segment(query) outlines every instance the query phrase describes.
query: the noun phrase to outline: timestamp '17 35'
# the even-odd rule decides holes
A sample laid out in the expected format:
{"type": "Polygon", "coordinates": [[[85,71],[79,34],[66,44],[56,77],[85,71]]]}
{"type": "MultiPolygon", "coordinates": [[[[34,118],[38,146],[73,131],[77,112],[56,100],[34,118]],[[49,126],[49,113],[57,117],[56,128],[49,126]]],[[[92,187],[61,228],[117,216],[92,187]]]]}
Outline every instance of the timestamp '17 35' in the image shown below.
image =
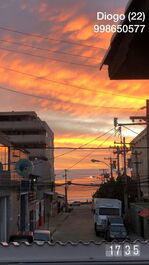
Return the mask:
{"type": "Polygon", "coordinates": [[[124,244],[107,244],[105,249],[105,253],[106,257],[133,257],[137,256],[136,257],[140,256],[140,244],[130,244],[126,243],[124,244]]]}

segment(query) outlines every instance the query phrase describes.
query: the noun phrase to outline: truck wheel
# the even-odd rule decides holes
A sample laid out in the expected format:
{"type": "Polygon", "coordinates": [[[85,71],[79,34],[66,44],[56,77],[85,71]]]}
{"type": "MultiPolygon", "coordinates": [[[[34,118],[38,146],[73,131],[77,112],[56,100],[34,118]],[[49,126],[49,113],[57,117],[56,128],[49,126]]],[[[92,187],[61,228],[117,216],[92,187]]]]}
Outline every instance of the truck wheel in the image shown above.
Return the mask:
{"type": "Polygon", "coordinates": [[[98,231],[96,231],[96,236],[100,236],[100,232],[98,231]]]}
{"type": "Polygon", "coordinates": [[[97,230],[96,223],[94,227],[95,229],[96,236],[99,236],[100,234],[99,230],[98,232],[97,230]]]}

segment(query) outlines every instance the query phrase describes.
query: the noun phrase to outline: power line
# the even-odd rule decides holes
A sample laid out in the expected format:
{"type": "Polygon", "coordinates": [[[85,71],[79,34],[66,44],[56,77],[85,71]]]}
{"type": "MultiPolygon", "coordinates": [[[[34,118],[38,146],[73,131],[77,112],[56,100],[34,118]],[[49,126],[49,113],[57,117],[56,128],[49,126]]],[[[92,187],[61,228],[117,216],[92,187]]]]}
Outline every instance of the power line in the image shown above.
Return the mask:
{"type": "MultiPolygon", "coordinates": [[[[11,188],[11,184],[15,183],[13,184],[15,185],[12,185],[17,187],[20,186],[20,181],[21,183],[22,179],[18,180],[19,179],[11,180],[7,182],[5,178],[4,181],[3,180],[0,186],[2,187],[4,185],[9,188],[9,184],[11,188]]],[[[53,186],[54,186],[58,187],[63,186],[67,184],[63,183],[58,184],[46,181],[47,182],[42,181],[38,182],[38,180],[36,184],[37,186],[37,187],[42,185],[46,185],[50,187],[53,186]]],[[[80,186],[88,186],[93,187],[95,186],[104,185],[100,183],[96,184],[97,183],[93,184],[73,183],[75,182],[71,183],[70,182],[69,186],[75,186],[73,185],[80,186]]],[[[120,186],[124,185],[122,184],[124,183],[107,183],[109,182],[105,183],[106,184],[107,184],[112,187],[113,186],[115,186],[115,185],[116,184],[116,186],[120,186]]],[[[135,181],[135,183],[129,183],[129,187],[134,186],[139,182],[135,181]]],[[[141,181],[140,184],[144,184],[144,186],[148,183],[147,179],[146,181],[141,181]]],[[[27,181],[29,181],[28,179],[27,181]]]]}
{"type": "Polygon", "coordinates": [[[44,36],[40,34],[34,34],[26,32],[16,30],[5,27],[0,27],[1,30],[7,31],[23,35],[26,35],[31,37],[35,37],[46,40],[50,40],[58,42],[68,43],[68,44],[80,46],[85,47],[91,48],[100,49],[99,47],[88,45],[80,43],[70,41],[59,39],[51,38],[44,36]]]}
{"type": "MultiPolygon", "coordinates": [[[[24,72],[10,68],[6,67],[0,65],[0,68],[10,71],[25,75],[29,76],[36,79],[39,79],[54,83],[62,85],[69,87],[75,88],[88,91],[93,92],[98,92],[100,94],[105,94],[105,95],[107,94],[121,97],[130,98],[135,98],[141,100],[146,100],[146,98],[133,97],[131,96],[122,95],[114,93],[101,90],[92,90],[88,88],[78,86],[70,84],[63,82],[58,81],[49,79],[44,77],[37,76],[29,73],[24,72]]],[[[128,107],[124,108],[121,109],[137,109],[135,108],[131,107],[128,107]]],[[[121,107],[112,107],[118,109],[121,107]]],[[[105,108],[113,108],[111,107],[107,107],[105,106],[105,108]]],[[[104,107],[104,106],[100,106],[103,107],[104,107]]]]}
{"type": "MultiPolygon", "coordinates": [[[[90,141],[85,144],[81,145],[77,148],[75,148],[72,150],[68,152],[67,152],[55,157],[56,158],[60,157],[67,154],[72,152],[76,150],[82,149],[84,145],[85,146],[88,145],[93,142],[99,139],[105,135],[106,134],[107,134],[107,132],[104,134],[103,134],[90,141]]],[[[111,131],[113,130],[113,128],[109,130],[108,133],[111,131]]]]}
{"type": "Polygon", "coordinates": [[[136,135],[140,134],[131,129],[123,125],[122,124],[123,127],[132,132],[136,134],[136,135]]]}
{"type": "MultiPolygon", "coordinates": [[[[95,150],[91,152],[85,156],[77,162],[70,167],[69,166],[68,170],[71,169],[84,160],[94,152],[95,150]]],[[[106,140],[101,143],[98,147],[102,146],[105,142],[111,138],[111,134],[106,140]]],[[[113,130],[114,130],[114,129],[113,128],[113,130]]]]}
{"type": "MultiPolygon", "coordinates": [[[[25,149],[35,149],[52,150],[74,150],[72,151],[79,150],[108,150],[117,149],[117,146],[101,147],[77,147],[75,148],[70,146],[66,146],[48,147],[49,146],[44,147],[40,145],[38,146],[39,145],[33,146],[28,146],[26,145],[22,146],[18,144],[19,145],[15,144],[14,145],[10,145],[6,146],[7,145],[0,146],[3,147],[10,147],[14,148],[15,151],[15,148],[21,150],[25,151],[25,149]]],[[[127,149],[129,151],[131,151],[131,149],[148,149],[149,147],[141,146],[137,147],[133,146],[132,147],[127,149]]],[[[86,145],[88,144],[84,144],[81,146],[86,145]]],[[[123,150],[123,148],[119,149],[122,150],[123,150]]],[[[94,140],[96,139],[92,140],[92,141],[96,141],[94,140]]]]}
{"type": "MultiPolygon", "coordinates": [[[[97,149],[93,149],[95,150],[93,151],[83,158],[84,159],[78,160],[80,161],[76,163],[72,166],[67,169],[69,170],[70,169],[82,161],[97,149]]],[[[110,129],[110,130],[105,133],[106,134],[99,136],[102,137],[104,136],[113,130],[115,129],[110,129]]],[[[40,162],[35,163],[35,165],[42,163],[42,161],[38,161],[40,162]]],[[[102,144],[98,145],[101,146],[108,140],[105,140],[102,144]]],[[[66,153],[65,153],[60,156],[62,156],[66,155],[66,153]]],[[[108,136],[108,139],[111,138],[111,134],[109,138],[108,136]]],[[[53,160],[52,158],[51,160],[53,160]]],[[[81,151],[81,148],[80,149],[81,151]]],[[[63,171],[62,170],[62,172],[63,172],[63,171]]]]}
{"type": "MultiPolygon", "coordinates": [[[[24,151],[26,149],[35,149],[52,150],[75,150],[73,151],[78,150],[83,150],[81,151],[86,150],[110,150],[117,149],[117,146],[101,147],[77,147],[75,148],[70,146],[66,146],[60,147],[61,146],[53,147],[42,147],[41,145],[31,146],[23,145],[25,146],[18,145],[14,144],[16,145],[11,145],[7,146],[3,145],[2,147],[10,147],[22,150],[24,151]]],[[[137,147],[133,146],[132,147],[127,149],[129,151],[131,151],[131,149],[148,149],[149,147],[141,146],[137,147]]],[[[122,150],[123,150],[123,148],[119,149],[122,150]]]]}
{"type": "MultiPolygon", "coordinates": [[[[45,51],[56,54],[58,53],[60,54],[73,56],[78,57],[80,57],[93,60],[97,60],[97,58],[87,56],[75,54],[64,52],[51,49],[43,48],[27,44],[27,43],[14,42],[14,41],[0,39],[0,42],[8,43],[20,46],[22,46],[35,49],[43,51],[45,51]]],[[[99,65],[99,60],[98,63],[99,65]]]]}
{"type": "Polygon", "coordinates": [[[34,57],[41,59],[56,61],[64,63],[69,64],[80,66],[93,68],[97,69],[97,67],[96,66],[84,64],[72,62],[65,61],[63,60],[50,57],[46,57],[42,55],[37,55],[30,53],[17,50],[12,50],[7,48],[1,47],[0,48],[2,50],[4,50],[9,52],[21,54],[34,57]]]}
{"type": "MultiPolygon", "coordinates": [[[[47,101],[53,102],[54,98],[50,98],[46,97],[33,94],[27,93],[28,92],[23,92],[8,88],[0,86],[1,91],[2,90],[6,90],[5,91],[18,94],[26,96],[33,97],[38,99],[42,99],[43,101],[43,99],[47,101]]],[[[60,102],[72,104],[79,105],[86,107],[96,108],[96,109],[100,108],[109,109],[132,109],[134,108],[129,108],[113,107],[102,106],[98,105],[100,106],[92,105],[94,106],[85,104],[75,102],[71,102],[68,100],[67,100],[55,99],[60,102]]]]}
{"type": "MultiPolygon", "coordinates": [[[[83,146],[87,145],[96,140],[104,136],[113,130],[115,129],[110,129],[110,130],[94,139],[85,144],[81,145],[80,147],[76,148],[73,147],[73,150],[70,151],[62,154],[58,156],[54,157],[50,159],[48,159],[48,161],[53,160],[59,157],[61,157],[69,153],[80,149],[81,150],[82,148],[86,150],[86,149],[88,150],[92,148],[83,148],[83,146]]],[[[51,150],[59,149],[57,150],[64,149],[70,149],[70,147],[45,147],[45,149],[53,149],[51,150]]],[[[46,161],[39,161],[35,163],[34,164],[35,167],[36,165],[44,163],[46,161]]],[[[23,147],[21,148],[30,149],[35,149],[35,147],[28,146],[29,147],[23,147]]],[[[42,149],[42,147],[40,146],[37,147],[36,145],[36,148],[38,148],[38,147],[42,149]]],[[[14,148],[18,146],[15,145],[11,147],[13,147],[14,148]]],[[[98,149],[96,148],[92,149],[94,148],[91,149],[96,150],[98,149]]],[[[101,145],[104,144],[103,142],[101,145]]]]}

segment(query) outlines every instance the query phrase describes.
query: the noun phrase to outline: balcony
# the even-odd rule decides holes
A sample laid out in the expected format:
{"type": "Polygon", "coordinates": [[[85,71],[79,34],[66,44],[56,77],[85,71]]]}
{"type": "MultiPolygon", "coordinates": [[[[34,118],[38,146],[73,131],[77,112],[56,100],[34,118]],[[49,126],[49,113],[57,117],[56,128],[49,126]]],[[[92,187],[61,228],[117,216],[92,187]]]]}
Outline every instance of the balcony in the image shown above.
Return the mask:
{"type": "Polygon", "coordinates": [[[46,136],[44,135],[38,135],[34,134],[36,135],[11,135],[10,138],[13,143],[18,144],[43,144],[46,142],[46,136]]]}
{"type": "Polygon", "coordinates": [[[42,124],[42,122],[31,120],[33,121],[1,121],[0,124],[0,130],[19,130],[17,129],[22,130],[33,130],[31,129],[39,130],[44,128],[44,124],[42,124]]]}

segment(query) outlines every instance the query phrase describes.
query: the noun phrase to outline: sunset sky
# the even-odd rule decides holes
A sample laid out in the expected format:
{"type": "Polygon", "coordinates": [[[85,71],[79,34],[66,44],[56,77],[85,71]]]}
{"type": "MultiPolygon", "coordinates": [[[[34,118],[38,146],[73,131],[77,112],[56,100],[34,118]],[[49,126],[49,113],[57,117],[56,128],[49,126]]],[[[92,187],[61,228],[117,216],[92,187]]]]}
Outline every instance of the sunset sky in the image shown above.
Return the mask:
{"type": "MultiPolygon", "coordinates": [[[[0,2],[0,90],[1,106],[0,111],[13,111],[33,110],[37,112],[40,118],[46,121],[52,129],[55,135],[55,146],[61,146],[78,147],[92,140],[113,128],[113,118],[118,116],[121,122],[128,121],[130,115],[141,115],[145,112],[138,109],[145,106],[145,100],[148,96],[148,81],[109,81],[107,68],[105,66],[100,72],[99,67],[104,57],[109,46],[112,34],[93,33],[93,25],[99,23],[96,19],[96,13],[99,11],[114,13],[123,13],[127,4],[128,0],[26,0],[6,0],[0,2]],[[34,97],[19,94],[3,89],[3,88],[38,96],[34,97]]],[[[83,168],[90,169],[104,166],[95,165],[90,162],[91,158],[102,159],[113,154],[107,151],[79,150],[55,159],[55,169],[61,169],[70,168],[84,156],[88,156],[81,162],[72,168],[79,169],[83,168]]],[[[96,147],[103,143],[107,137],[112,136],[101,146],[108,146],[113,145],[113,131],[103,137],[89,144],[88,147],[96,147]]],[[[124,136],[126,136],[128,141],[136,135],[127,130],[123,130],[124,136]]],[[[69,150],[60,150],[55,152],[55,157],[68,151],[69,150]]],[[[133,128],[137,133],[144,128],[134,127],[133,128]]]]}

